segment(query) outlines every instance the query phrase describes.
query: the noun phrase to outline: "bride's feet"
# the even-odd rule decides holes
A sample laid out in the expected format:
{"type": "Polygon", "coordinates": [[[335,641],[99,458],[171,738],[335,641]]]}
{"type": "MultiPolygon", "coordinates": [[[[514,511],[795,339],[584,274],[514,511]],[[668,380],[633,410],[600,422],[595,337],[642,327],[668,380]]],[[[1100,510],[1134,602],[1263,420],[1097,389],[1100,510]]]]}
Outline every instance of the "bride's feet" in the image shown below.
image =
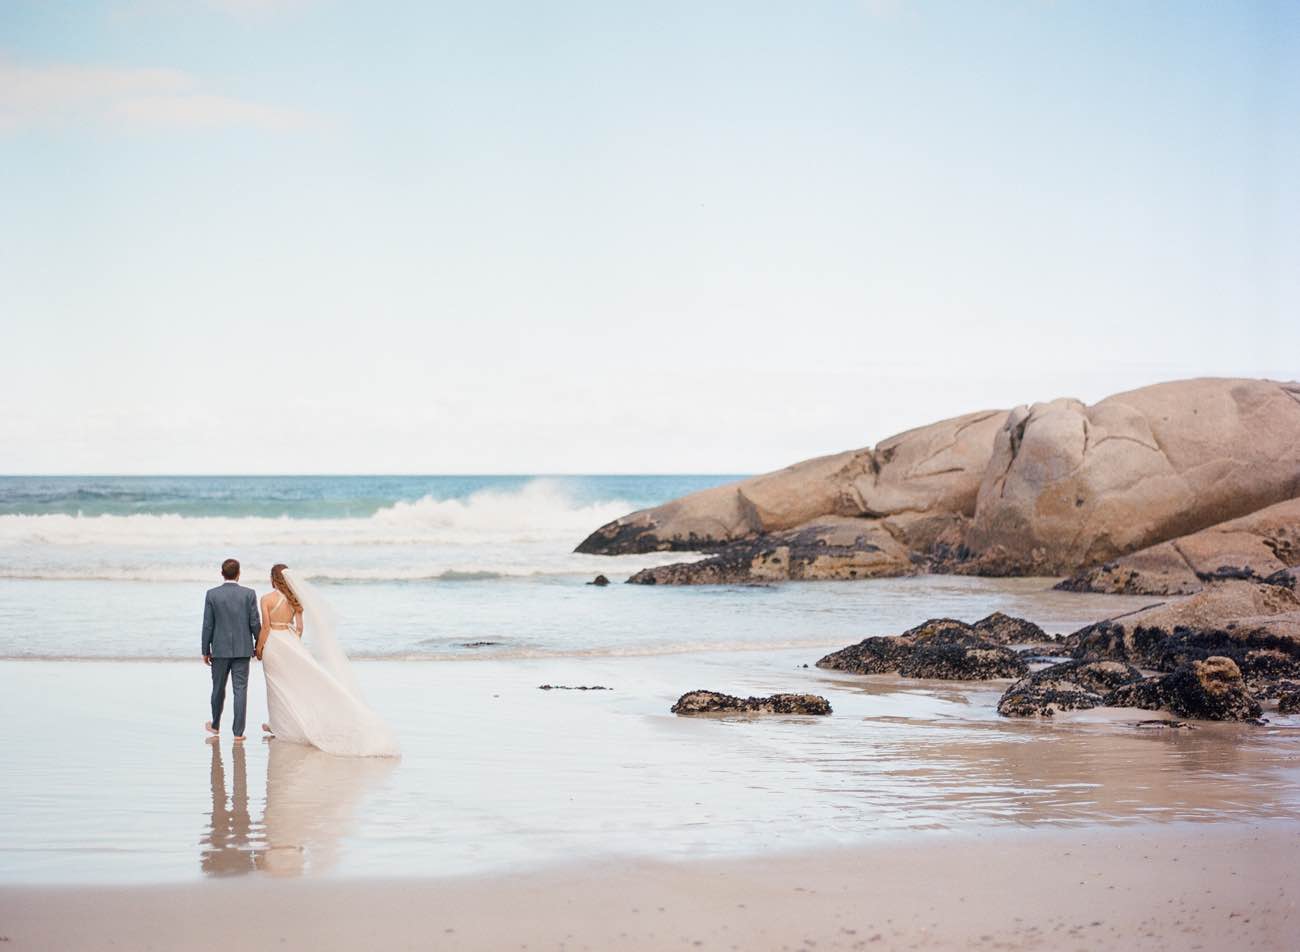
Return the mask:
{"type": "Polygon", "coordinates": [[[213,725],[211,721],[207,721],[204,725],[206,732],[211,735],[216,736],[220,733],[213,725]]]}

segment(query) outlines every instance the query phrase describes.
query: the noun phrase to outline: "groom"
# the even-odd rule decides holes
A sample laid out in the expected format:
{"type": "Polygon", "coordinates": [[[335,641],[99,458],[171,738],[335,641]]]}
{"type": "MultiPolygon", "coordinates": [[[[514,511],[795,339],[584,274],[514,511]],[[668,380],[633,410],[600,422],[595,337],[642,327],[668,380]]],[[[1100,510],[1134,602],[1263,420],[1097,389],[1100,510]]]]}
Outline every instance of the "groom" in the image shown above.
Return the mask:
{"type": "Polygon", "coordinates": [[[255,591],[239,585],[240,565],[236,559],[226,559],[221,566],[224,583],[206,592],[202,632],[202,653],[204,661],[212,669],[211,720],[204,725],[209,734],[218,735],[225,698],[227,677],[233,681],[234,693],[233,731],[237,742],[244,739],[247,693],[250,660],[261,625],[255,591]]]}

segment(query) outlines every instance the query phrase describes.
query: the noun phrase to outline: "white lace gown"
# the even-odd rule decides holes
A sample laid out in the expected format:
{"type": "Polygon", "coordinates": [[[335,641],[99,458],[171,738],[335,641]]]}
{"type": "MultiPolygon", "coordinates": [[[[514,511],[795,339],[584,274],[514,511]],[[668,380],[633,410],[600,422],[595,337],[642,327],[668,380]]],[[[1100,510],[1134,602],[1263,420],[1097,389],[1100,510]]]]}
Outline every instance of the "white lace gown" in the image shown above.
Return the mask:
{"type": "MultiPolygon", "coordinates": [[[[273,623],[262,653],[270,727],[277,740],[309,745],[327,753],[344,756],[397,757],[400,753],[396,737],[386,723],[366,704],[353,684],[345,684],[319,663],[289,624],[273,623]]],[[[285,601],[283,594],[270,612],[276,611],[285,601]]],[[[305,625],[305,637],[311,638],[311,625],[305,625]]]]}

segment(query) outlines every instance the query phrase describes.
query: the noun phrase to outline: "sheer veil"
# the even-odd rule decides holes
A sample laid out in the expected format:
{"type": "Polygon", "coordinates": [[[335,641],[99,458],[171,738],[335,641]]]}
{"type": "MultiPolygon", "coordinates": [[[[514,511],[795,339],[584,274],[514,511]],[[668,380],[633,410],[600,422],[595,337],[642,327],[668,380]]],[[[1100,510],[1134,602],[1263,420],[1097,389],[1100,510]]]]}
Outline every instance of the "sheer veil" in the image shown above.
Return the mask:
{"type": "Polygon", "coordinates": [[[285,569],[282,575],[302,605],[304,620],[303,643],[307,646],[323,669],[329,673],[349,695],[364,703],[356,678],[349,661],[337,638],[337,617],[331,605],[319,589],[290,569],[285,569]]]}

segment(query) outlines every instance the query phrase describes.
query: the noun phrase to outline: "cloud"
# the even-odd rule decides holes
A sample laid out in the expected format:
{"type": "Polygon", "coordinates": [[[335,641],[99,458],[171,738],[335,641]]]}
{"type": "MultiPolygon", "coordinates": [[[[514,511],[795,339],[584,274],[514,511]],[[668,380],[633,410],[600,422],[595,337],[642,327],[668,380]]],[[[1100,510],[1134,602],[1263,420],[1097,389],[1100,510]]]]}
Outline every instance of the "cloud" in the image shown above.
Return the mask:
{"type": "Polygon", "coordinates": [[[296,111],[206,91],[195,76],[177,69],[88,66],[73,64],[22,65],[0,58],[0,132],[41,124],[94,124],[120,128],[145,127],[217,128],[237,126],[281,131],[306,125],[309,117],[296,111]]]}

